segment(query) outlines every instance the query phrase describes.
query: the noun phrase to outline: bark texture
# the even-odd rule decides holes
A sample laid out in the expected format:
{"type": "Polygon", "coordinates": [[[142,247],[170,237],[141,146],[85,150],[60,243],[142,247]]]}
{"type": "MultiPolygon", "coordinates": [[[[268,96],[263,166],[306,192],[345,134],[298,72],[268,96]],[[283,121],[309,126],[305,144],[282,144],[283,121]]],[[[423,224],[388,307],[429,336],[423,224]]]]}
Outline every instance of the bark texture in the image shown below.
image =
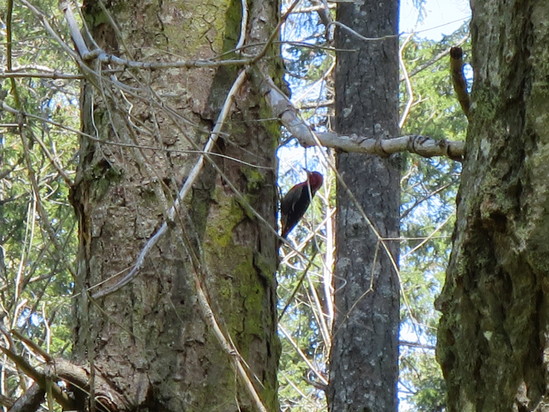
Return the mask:
{"type": "MultiPolygon", "coordinates": [[[[274,233],[254,213],[252,209],[274,227],[276,199],[274,167],[277,125],[256,120],[265,117],[266,109],[250,83],[246,81],[235,96],[234,106],[216,146],[215,166],[209,161],[167,232],[149,254],[136,279],[115,293],[97,301],[87,298],[87,289],[103,282],[112,282],[132,265],[146,241],[155,233],[198,157],[196,150],[202,148],[238,71],[232,67],[143,71],[127,70],[112,77],[91,77],[83,90],[82,122],[85,132],[113,145],[82,138],[77,182],[71,195],[80,221],[80,249],[75,303],[75,356],[80,362],[93,364],[95,373],[108,380],[127,401],[126,406],[112,405],[111,410],[160,411],[246,411],[257,410],[234,369],[230,355],[223,351],[199,307],[195,286],[202,284],[219,326],[248,365],[250,378],[268,410],[277,410],[276,377],[279,349],[276,333],[275,287],[276,253],[274,233]]],[[[235,47],[241,25],[240,2],[207,1],[110,1],[103,10],[97,1],[84,1],[84,13],[93,39],[106,51],[128,59],[156,62],[211,58],[235,47]]],[[[249,43],[262,44],[275,27],[278,3],[249,2],[249,43]]],[[[90,65],[96,71],[110,68],[90,65]]]]}
{"type": "MultiPolygon", "coordinates": [[[[337,157],[337,168],[344,182],[338,182],[337,195],[336,242],[337,248],[334,281],[336,315],[334,322],[330,364],[329,407],[331,411],[397,411],[397,400],[399,305],[399,285],[396,271],[386,251],[362,214],[362,209],[383,238],[397,238],[399,231],[399,162],[397,158],[383,158],[368,155],[340,153],[337,157]]],[[[335,46],[339,49],[336,72],[336,128],[338,133],[366,135],[382,138],[385,132],[392,136],[398,135],[398,41],[397,37],[398,1],[380,2],[368,1],[338,5],[337,20],[366,37],[388,37],[372,41],[365,41],[338,27],[335,46]]],[[[386,244],[395,262],[398,262],[398,243],[389,240],[386,244]]]]}
{"type": "Polygon", "coordinates": [[[473,1],[472,36],[474,81],[469,129],[466,146],[466,158],[462,175],[452,253],[443,291],[436,304],[443,314],[438,334],[437,355],[448,385],[448,411],[549,411],[549,241],[549,192],[547,182],[549,174],[549,21],[549,3],[542,1],[473,1]]]}

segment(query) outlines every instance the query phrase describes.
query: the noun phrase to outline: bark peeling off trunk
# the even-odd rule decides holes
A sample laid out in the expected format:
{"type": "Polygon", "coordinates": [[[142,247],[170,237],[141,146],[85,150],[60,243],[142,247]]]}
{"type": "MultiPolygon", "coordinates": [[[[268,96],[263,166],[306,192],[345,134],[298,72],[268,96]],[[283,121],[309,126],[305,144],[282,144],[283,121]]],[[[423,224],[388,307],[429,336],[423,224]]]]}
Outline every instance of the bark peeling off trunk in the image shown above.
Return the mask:
{"type": "Polygon", "coordinates": [[[533,410],[548,402],[548,343],[549,313],[548,298],[549,244],[546,237],[549,232],[549,195],[547,181],[549,174],[549,90],[547,74],[549,70],[548,29],[549,3],[534,1],[488,2],[474,1],[472,29],[474,80],[471,119],[466,148],[468,154],[462,176],[453,248],[444,289],[436,304],[443,314],[439,330],[437,354],[448,384],[448,407],[450,411],[478,411],[533,410]]]}

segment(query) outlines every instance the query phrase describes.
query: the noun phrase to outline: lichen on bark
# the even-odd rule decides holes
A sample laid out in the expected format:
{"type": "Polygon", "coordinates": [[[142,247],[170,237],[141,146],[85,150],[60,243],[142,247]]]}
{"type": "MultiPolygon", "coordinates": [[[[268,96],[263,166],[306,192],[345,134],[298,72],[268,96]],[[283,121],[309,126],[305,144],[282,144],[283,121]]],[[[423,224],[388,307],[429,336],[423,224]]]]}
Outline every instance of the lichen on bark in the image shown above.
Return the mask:
{"type": "MultiPolygon", "coordinates": [[[[143,247],[166,218],[166,213],[198,158],[197,149],[203,147],[237,72],[237,67],[116,72],[117,81],[128,87],[120,89],[110,76],[102,80],[100,91],[87,84],[83,90],[83,130],[99,140],[82,139],[80,164],[72,199],[80,219],[80,250],[76,291],[75,357],[79,362],[90,363],[138,410],[252,410],[255,405],[233,366],[233,356],[222,349],[204,316],[195,291],[199,281],[220,326],[248,366],[260,397],[269,410],[277,410],[276,373],[279,352],[276,331],[275,281],[271,281],[276,265],[276,242],[271,229],[256,214],[274,227],[276,191],[274,168],[277,133],[259,121],[261,114],[261,96],[247,83],[236,94],[221,135],[198,180],[172,220],[167,221],[169,229],[148,254],[137,276],[125,287],[97,302],[88,299],[87,289],[112,280],[132,266],[143,247]]],[[[212,58],[234,46],[240,29],[240,1],[179,2],[109,2],[106,7],[117,26],[111,28],[104,12],[91,0],[83,8],[93,36],[100,36],[105,49],[130,60],[167,61],[212,58]]],[[[253,1],[249,6],[257,41],[264,41],[275,24],[276,4],[258,6],[253,1]]]]}
{"type": "Polygon", "coordinates": [[[462,175],[452,253],[442,294],[436,302],[443,314],[438,333],[437,354],[448,385],[448,411],[543,410],[541,406],[548,401],[548,363],[545,354],[549,349],[546,331],[549,327],[547,289],[547,270],[549,263],[546,230],[549,225],[549,194],[545,180],[549,169],[547,159],[549,144],[549,86],[547,82],[549,27],[539,16],[548,16],[549,4],[534,1],[489,2],[474,1],[472,23],[474,83],[472,95],[472,109],[466,146],[467,156],[462,175]]]}

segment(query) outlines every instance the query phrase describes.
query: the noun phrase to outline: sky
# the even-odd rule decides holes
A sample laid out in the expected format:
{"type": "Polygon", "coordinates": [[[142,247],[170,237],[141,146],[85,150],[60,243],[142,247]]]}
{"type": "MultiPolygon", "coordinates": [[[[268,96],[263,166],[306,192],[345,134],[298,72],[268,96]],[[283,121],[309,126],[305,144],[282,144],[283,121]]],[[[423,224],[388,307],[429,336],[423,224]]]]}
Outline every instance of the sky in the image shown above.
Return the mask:
{"type": "MultiPolygon", "coordinates": [[[[417,33],[419,37],[438,41],[445,35],[451,34],[461,26],[465,20],[469,19],[471,14],[469,0],[423,0],[423,18],[420,20],[420,13],[417,8],[413,5],[413,0],[401,0],[400,9],[400,33],[409,33],[413,31],[417,33]]],[[[280,159],[282,172],[288,169],[291,165],[300,164],[304,155],[303,151],[296,147],[292,147],[286,151],[281,148],[280,159]],[[286,154],[281,155],[282,151],[286,154]]],[[[315,160],[316,156],[313,153],[310,158],[315,160]]]]}
{"type": "Polygon", "coordinates": [[[419,20],[419,12],[413,4],[413,0],[401,0],[400,21],[400,33],[408,33],[412,31],[419,32],[419,37],[435,40],[440,40],[443,35],[451,34],[460,27],[462,23],[471,16],[470,5],[468,0],[425,0],[423,8],[423,19],[419,20]]]}

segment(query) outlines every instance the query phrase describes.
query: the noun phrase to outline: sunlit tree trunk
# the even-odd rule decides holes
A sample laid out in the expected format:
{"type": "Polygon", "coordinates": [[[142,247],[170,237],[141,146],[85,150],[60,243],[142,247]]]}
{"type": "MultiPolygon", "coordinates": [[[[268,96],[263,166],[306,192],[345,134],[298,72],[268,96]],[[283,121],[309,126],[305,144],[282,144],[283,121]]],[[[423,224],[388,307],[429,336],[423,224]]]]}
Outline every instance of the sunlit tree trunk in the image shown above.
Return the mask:
{"type": "MultiPolygon", "coordinates": [[[[97,375],[108,379],[127,402],[114,406],[112,410],[189,411],[248,411],[261,409],[234,366],[239,361],[266,410],[278,410],[276,376],[279,348],[276,332],[275,294],[276,246],[274,232],[276,205],[274,152],[278,135],[277,124],[261,121],[267,111],[247,76],[236,92],[222,131],[212,152],[173,219],[167,213],[196,163],[225,102],[229,91],[242,68],[235,67],[177,68],[149,70],[129,69],[107,73],[113,66],[92,63],[82,93],[83,131],[99,140],[82,137],[77,180],[71,196],[80,221],[80,242],[75,303],[75,357],[79,362],[93,364],[97,375]],[[133,266],[144,246],[160,228],[165,221],[169,228],[147,255],[142,267],[130,283],[110,295],[96,299],[89,297],[114,284],[133,266]],[[224,335],[228,348],[221,347],[219,334],[224,335]]],[[[105,10],[96,1],[85,1],[83,11],[93,40],[108,52],[127,59],[157,63],[211,58],[235,47],[239,38],[242,12],[240,2],[222,2],[215,0],[183,2],[145,2],[136,0],[108,3],[105,10]]],[[[278,7],[277,2],[250,1],[246,43],[263,45],[275,27],[278,7]]],[[[97,405],[110,401],[97,399],[97,405]]]]}
{"type": "Polygon", "coordinates": [[[471,27],[474,77],[470,123],[466,146],[467,155],[462,175],[452,253],[444,288],[437,304],[443,314],[439,329],[437,352],[448,386],[448,411],[545,411],[549,402],[549,282],[549,194],[547,183],[549,172],[549,32],[549,3],[543,1],[473,2],[471,27]]]}
{"type": "MultiPolygon", "coordinates": [[[[335,317],[330,362],[329,406],[331,411],[397,411],[397,401],[399,304],[399,284],[395,265],[398,261],[398,244],[395,240],[399,232],[399,157],[384,158],[354,154],[339,153],[337,157],[337,168],[344,182],[338,182],[337,195],[336,241],[337,253],[334,277],[335,301],[335,317]]],[[[362,35],[371,38],[384,37],[373,41],[359,38],[340,26],[336,30],[337,64],[335,81],[336,89],[336,128],[338,132],[383,137],[385,132],[396,137],[398,130],[398,40],[397,34],[398,1],[378,2],[368,1],[338,5],[337,20],[362,35]]]]}

